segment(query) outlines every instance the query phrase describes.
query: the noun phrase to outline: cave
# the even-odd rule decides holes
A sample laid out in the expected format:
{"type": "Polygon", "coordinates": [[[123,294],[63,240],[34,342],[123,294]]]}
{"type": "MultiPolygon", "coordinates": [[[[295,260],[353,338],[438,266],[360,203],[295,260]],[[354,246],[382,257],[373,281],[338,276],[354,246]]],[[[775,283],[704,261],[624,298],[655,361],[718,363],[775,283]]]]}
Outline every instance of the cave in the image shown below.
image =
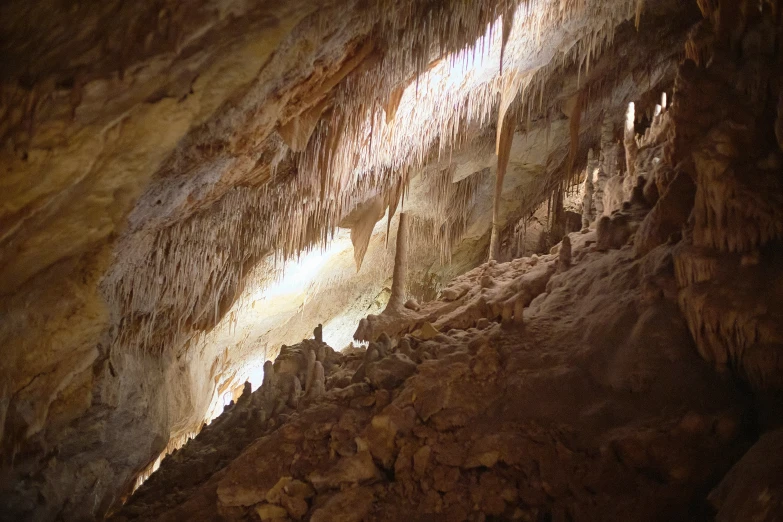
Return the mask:
{"type": "Polygon", "coordinates": [[[526,521],[530,522],[659,521],[783,521],[783,3],[779,0],[189,0],[92,1],[5,0],[0,12],[0,521],[526,521]]]}

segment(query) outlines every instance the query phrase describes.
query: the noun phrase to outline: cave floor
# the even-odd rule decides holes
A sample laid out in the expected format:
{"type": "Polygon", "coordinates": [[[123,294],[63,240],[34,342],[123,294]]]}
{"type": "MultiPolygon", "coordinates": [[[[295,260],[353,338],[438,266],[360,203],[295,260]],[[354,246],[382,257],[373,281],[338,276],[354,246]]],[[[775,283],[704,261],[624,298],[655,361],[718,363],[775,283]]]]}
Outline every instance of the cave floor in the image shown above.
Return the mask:
{"type": "Polygon", "coordinates": [[[594,230],[571,234],[573,253],[571,265],[562,267],[556,254],[483,265],[456,280],[442,294],[451,300],[423,304],[419,317],[432,318],[433,311],[448,309],[449,323],[463,325],[430,336],[428,327],[391,338],[393,347],[372,362],[361,349],[339,354],[312,339],[282,350],[274,369],[278,381],[266,383],[251,395],[249,391],[186,446],[164,459],[161,467],[114,516],[112,520],[299,520],[326,521],[395,520],[618,520],[711,520],[707,495],[753,441],[750,400],[730,378],[718,374],[699,357],[682,316],[665,290],[674,280],[671,246],[665,244],[641,258],[634,258],[632,246],[597,252],[594,230]],[[279,382],[302,373],[308,352],[319,352],[325,372],[325,391],[292,402],[279,382]],[[524,319],[509,320],[491,301],[509,290],[525,296],[524,319]]]}

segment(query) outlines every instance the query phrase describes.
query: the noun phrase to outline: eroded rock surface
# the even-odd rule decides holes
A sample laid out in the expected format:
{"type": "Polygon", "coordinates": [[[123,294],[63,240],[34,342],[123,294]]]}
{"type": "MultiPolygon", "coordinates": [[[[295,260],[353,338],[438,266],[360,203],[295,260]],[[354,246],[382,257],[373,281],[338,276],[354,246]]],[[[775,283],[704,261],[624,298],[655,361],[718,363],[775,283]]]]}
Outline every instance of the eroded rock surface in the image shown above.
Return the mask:
{"type": "Polygon", "coordinates": [[[584,1],[379,2],[196,3],[183,6],[146,2],[92,6],[13,0],[0,7],[0,127],[3,199],[0,213],[0,428],[0,519],[96,519],[112,509],[118,519],[473,520],[700,520],[775,519],[780,510],[777,460],[761,457],[776,450],[782,409],[783,123],[779,2],[584,1]],[[323,245],[340,226],[349,228],[352,248],[319,282],[298,290],[301,304],[267,303],[252,286],[277,280],[278,263],[323,245]],[[366,349],[334,352],[318,328],[314,338],[289,347],[317,324],[336,317],[353,331],[357,317],[366,349]],[[410,219],[410,271],[407,290],[383,254],[402,215],[410,219]],[[264,366],[262,387],[251,395],[249,360],[264,366]],[[167,452],[162,468],[119,510],[119,506],[167,452]],[[202,430],[202,422],[229,395],[235,404],[202,430]],[[236,332],[244,297],[257,315],[236,332]],[[492,228],[492,262],[482,264],[492,228]],[[389,293],[392,313],[377,314],[389,293]]]}
{"type": "MultiPolygon", "coordinates": [[[[644,133],[624,140],[632,153],[623,172],[608,124],[598,166],[587,166],[593,190],[583,229],[570,234],[548,254],[484,264],[454,279],[436,299],[405,308],[402,315],[366,318],[367,350],[333,354],[333,364],[325,370],[325,393],[269,418],[254,441],[245,442],[226,466],[183,491],[163,474],[155,475],[116,516],[117,520],[243,519],[344,520],[711,520],[774,520],[781,514],[778,451],[781,430],[759,433],[780,425],[779,409],[770,404],[780,391],[776,311],[781,293],[762,289],[762,285],[778,286],[779,244],[775,198],[779,197],[780,154],[774,141],[775,117],[748,120],[747,108],[721,108],[724,120],[708,114],[697,123],[707,129],[701,134],[687,127],[696,91],[727,92],[716,100],[727,102],[736,85],[688,62],[680,68],[676,103],[669,108],[662,99],[644,133]],[[754,136],[768,148],[750,147],[754,136]],[[759,206],[746,200],[758,193],[759,206]]],[[[771,95],[750,98],[767,107],[779,86],[770,81],[771,95]]],[[[177,469],[181,464],[166,460],[161,469],[177,469]]]]}
{"type": "MultiPolygon", "coordinates": [[[[365,364],[361,355],[333,355],[332,375],[368,364],[362,382],[332,384],[320,398],[260,423],[249,409],[243,425],[257,434],[253,442],[233,436],[222,417],[176,454],[170,457],[114,519],[182,520],[243,519],[254,512],[263,519],[360,520],[475,520],[486,515],[505,519],[646,520],[698,518],[707,508],[704,489],[717,481],[751,444],[749,403],[735,384],[715,373],[698,355],[673,295],[651,292],[648,287],[667,289],[674,282],[671,245],[659,247],[642,259],[635,259],[632,244],[604,253],[595,249],[595,232],[572,234],[572,263],[568,271],[555,273],[556,259],[524,259],[480,267],[493,281],[492,286],[473,274],[456,283],[468,287],[450,318],[471,318],[424,341],[415,333],[394,339],[391,353],[365,364]],[[538,281],[537,272],[547,275],[536,285],[519,285],[530,293],[524,323],[503,322],[503,313],[481,317],[473,317],[473,298],[502,294],[505,282],[538,281]],[[223,469],[209,476],[181,470],[202,467],[204,457],[196,456],[210,435],[222,433],[209,447],[234,447],[237,454],[223,469]],[[382,369],[398,376],[391,381],[372,377],[382,369]],[[193,478],[186,488],[174,478],[178,472],[193,478]],[[397,373],[400,364],[414,372],[397,373]]],[[[458,303],[424,303],[422,310],[458,303]]]]}

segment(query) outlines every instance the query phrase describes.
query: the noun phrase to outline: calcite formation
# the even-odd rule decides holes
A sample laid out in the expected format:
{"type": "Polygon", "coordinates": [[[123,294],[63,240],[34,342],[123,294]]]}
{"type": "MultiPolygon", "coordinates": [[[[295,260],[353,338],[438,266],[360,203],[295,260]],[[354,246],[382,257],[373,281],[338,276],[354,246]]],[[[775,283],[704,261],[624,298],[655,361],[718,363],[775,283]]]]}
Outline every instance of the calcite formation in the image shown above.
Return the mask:
{"type": "MultiPolygon", "coordinates": [[[[233,418],[253,419],[254,413],[242,413],[243,404],[256,404],[265,387],[232,408],[178,452],[164,460],[161,468],[111,520],[243,519],[253,514],[264,520],[475,520],[488,515],[502,519],[537,519],[568,516],[577,520],[639,520],[688,517],[696,508],[692,500],[712,478],[723,474],[752,442],[743,419],[749,407],[736,385],[719,377],[699,359],[673,293],[663,292],[655,298],[649,289],[675,287],[671,245],[664,245],[638,260],[631,245],[605,253],[595,250],[595,232],[573,234],[572,264],[567,272],[555,273],[558,256],[526,258],[504,263],[490,262],[452,284],[454,301],[422,304],[422,311],[463,303],[450,315],[452,323],[431,339],[424,331],[397,337],[382,336],[362,354],[340,354],[329,350],[326,392],[314,401],[283,409],[263,422],[231,424],[233,418]],[[523,329],[505,322],[504,311],[491,318],[474,316],[470,296],[496,296],[515,286],[530,294],[523,329]],[[233,455],[204,471],[203,460],[215,443],[218,455],[233,455]],[[257,435],[252,442],[230,430],[253,430],[257,435]],[[177,477],[193,477],[183,489],[177,477]],[[336,376],[355,372],[350,381],[336,376]]],[[[284,354],[306,350],[311,340],[285,349],[284,354]]],[[[284,367],[291,356],[281,354],[274,366],[284,367]]]]}
{"type": "Polygon", "coordinates": [[[0,519],[19,520],[561,520],[775,520],[780,513],[780,459],[763,457],[778,450],[783,386],[783,181],[783,91],[780,1],[575,0],[195,2],[105,2],[93,5],[11,0],[0,6],[0,428],[0,519]]]}

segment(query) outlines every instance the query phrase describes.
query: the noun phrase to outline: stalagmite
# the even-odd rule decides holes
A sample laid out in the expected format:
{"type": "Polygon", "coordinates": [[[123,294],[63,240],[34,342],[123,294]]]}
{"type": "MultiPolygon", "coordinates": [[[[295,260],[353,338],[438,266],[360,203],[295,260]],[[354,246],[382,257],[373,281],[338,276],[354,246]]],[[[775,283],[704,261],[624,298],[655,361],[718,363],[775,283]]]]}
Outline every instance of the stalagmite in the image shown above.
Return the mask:
{"type": "Polygon", "coordinates": [[[305,398],[312,400],[324,394],[325,390],[325,374],[323,365],[320,361],[316,361],[313,367],[313,371],[311,377],[312,381],[308,384],[308,388],[305,394],[305,398]]]}
{"type": "Polygon", "coordinates": [[[279,383],[280,385],[278,399],[278,412],[283,406],[287,406],[291,408],[297,408],[302,391],[301,381],[294,375],[282,374],[279,383]]]}
{"type": "Polygon", "coordinates": [[[564,271],[571,267],[571,260],[572,253],[571,242],[569,236],[565,235],[562,240],[561,245],[559,251],[559,264],[558,266],[560,271],[564,271]]]}
{"type": "Polygon", "coordinates": [[[266,361],[263,366],[264,373],[261,388],[266,393],[271,393],[275,385],[275,373],[274,366],[272,361],[266,361]]]}
{"type": "Polygon", "coordinates": [[[237,400],[237,404],[243,404],[249,402],[251,397],[252,390],[252,386],[250,382],[246,381],[243,385],[243,389],[241,395],[237,400]]]}
{"type": "Polygon", "coordinates": [[[323,341],[323,328],[322,324],[319,323],[315,329],[314,330],[314,338],[316,342],[322,343],[323,341]]]}
{"type": "Polygon", "coordinates": [[[387,311],[403,309],[405,301],[405,292],[407,273],[408,223],[408,216],[407,212],[401,212],[399,216],[399,222],[397,235],[392,285],[390,298],[386,308],[387,311]]]}
{"type": "Polygon", "coordinates": [[[638,153],[638,146],[635,137],[635,130],[634,126],[635,118],[635,106],[634,102],[630,102],[625,116],[624,137],[624,142],[626,162],[626,169],[625,178],[631,180],[635,180],[635,164],[638,153]]]}
{"type": "Polygon", "coordinates": [[[373,342],[369,344],[367,349],[365,352],[362,364],[357,369],[351,380],[352,383],[364,382],[366,376],[367,366],[372,363],[381,359],[381,355],[378,350],[378,344],[373,342]]]}

